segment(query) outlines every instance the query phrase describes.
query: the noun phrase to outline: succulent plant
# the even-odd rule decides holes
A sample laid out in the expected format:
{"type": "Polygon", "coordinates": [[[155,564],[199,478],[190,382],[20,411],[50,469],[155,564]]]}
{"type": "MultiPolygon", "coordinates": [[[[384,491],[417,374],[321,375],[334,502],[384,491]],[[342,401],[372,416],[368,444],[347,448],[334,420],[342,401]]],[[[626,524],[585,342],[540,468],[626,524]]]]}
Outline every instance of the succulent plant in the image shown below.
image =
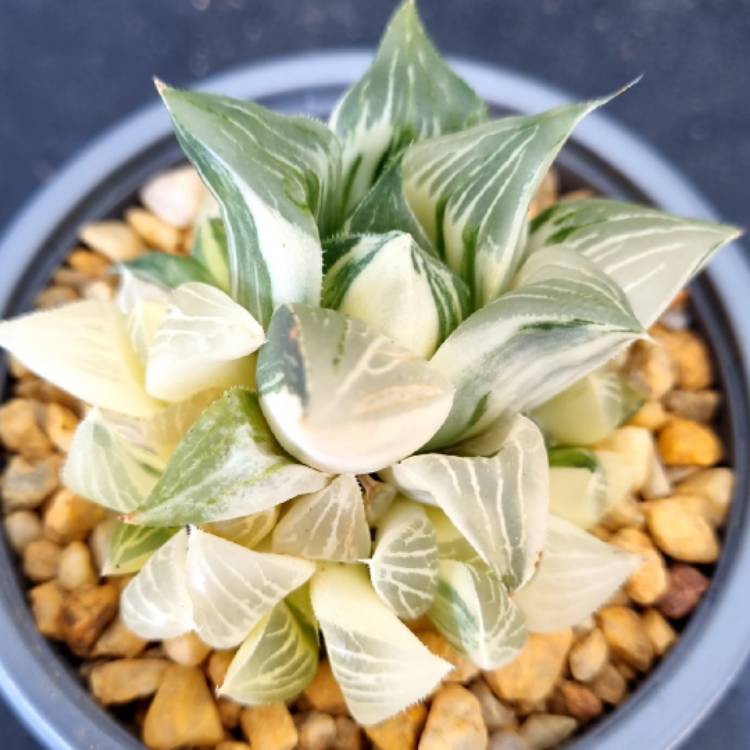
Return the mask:
{"type": "Polygon", "coordinates": [[[627,458],[594,445],[626,419],[633,396],[607,363],[644,332],[714,251],[737,234],[733,228],[668,216],[654,209],[599,199],[561,202],[528,221],[529,205],[541,181],[577,122],[608,99],[565,105],[539,115],[491,118],[481,98],[441,61],[408,0],[396,11],[370,69],[337,105],[328,124],[269,111],[258,104],[158,85],[180,143],[215,200],[218,212],[197,225],[192,257],[149,254],[123,266],[116,302],[83,301],[0,324],[0,343],[33,370],[92,406],[74,438],[63,474],[68,488],[112,511],[106,575],[136,574],[123,591],[120,607],[127,626],[146,639],[164,639],[194,630],[213,649],[238,649],[220,693],[249,704],[293,699],[315,675],[322,642],[353,717],[365,725],[380,722],[430,693],[452,666],[429,651],[404,622],[425,615],[454,648],[484,670],[498,668],[515,658],[529,631],[552,631],[577,624],[605,602],[634,569],[637,559],[586,532],[629,488],[627,458]]]}

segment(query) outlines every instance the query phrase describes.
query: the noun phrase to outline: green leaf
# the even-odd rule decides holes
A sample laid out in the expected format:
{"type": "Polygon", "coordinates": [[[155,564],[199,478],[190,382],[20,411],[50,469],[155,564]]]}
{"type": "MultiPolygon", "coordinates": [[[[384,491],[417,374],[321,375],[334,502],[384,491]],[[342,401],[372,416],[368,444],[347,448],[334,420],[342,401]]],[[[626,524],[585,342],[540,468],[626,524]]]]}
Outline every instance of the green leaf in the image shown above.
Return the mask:
{"type": "Polygon", "coordinates": [[[373,591],[364,566],[327,565],[313,575],[310,587],[313,608],[324,636],[329,661],[334,675],[341,689],[352,717],[362,725],[378,724],[427,696],[452,669],[452,665],[432,654],[373,591]]]}
{"type": "Polygon", "coordinates": [[[219,218],[209,218],[196,227],[194,240],[192,248],[192,257],[202,265],[209,273],[217,286],[226,292],[230,291],[229,259],[226,234],[223,223],[219,218]]]}
{"type": "Polygon", "coordinates": [[[618,373],[605,369],[599,369],[574,383],[551,399],[540,405],[533,411],[532,416],[553,443],[565,445],[591,445],[605,438],[629,416],[631,405],[631,390],[618,373]]]}
{"type": "Polygon", "coordinates": [[[429,40],[420,21],[414,1],[406,0],[395,13],[386,30],[375,58],[363,78],[346,93],[331,115],[330,126],[343,144],[344,205],[347,210],[356,204],[375,180],[389,158],[411,142],[426,137],[461,130],[486,118],[486,107],[474,91],[448,68],[429,40]]]}
{"type": "Polygon", "coordinates": [[[403,160],[404,191],[409,204],[442,258],[472,287],[476,308],[482,307],[509,289],[524,256],[524,237],[529,206],[545,174],[573,129],[584,116],[609,99],[567,105],[533,116],[513,116],[491,121],[461,132],[416,144],[407,151],[403,160]]]}
{"type": "Polygon", "coordinates": [[[310,466],[337,473],[370,473],[412,453],[434,434],[449,410],[452,396],[450,387],[439,373],[423,360],[381,335],[374,334],[361,322],[335,311],[300,305],[285,305],[276,310],[258,359],[257,382],[263,412],[275,435],[287,451],[310,466]]]}
{"type": "Polygon", "coordinates": [[[340,174],[340,152],[335,136],[323,125],[308,118],[284,116],[252,103],[204,93],[177,90],[160,85],[161,94],[172,118],[178,139],[183,149],[220,205],[228,246],[230,287],[231,295],[265,327],[277,305],[292,302],[319,303],[322,269],[322,254],[318,232],[318,224],[323,236],[329,234],[337,223],[339,211],[337,193],[340,174]]]}
{"type": "Polygon", "coordinates": [[[78,495],[114,511],[122,513],[134,510],[143,503],[159,480],[165,464],[158,456],[124,440],[109,426],[98,409],[92,409],[76,430],[61,476],[64,485],[78,495]]]}
{"type": "Polygon", "coordinates": [[[548,455],[550,467],[581,468],[585,469],[590,472],[595,472],[599,470],[599,467],[595,453],[586,449],[574,447],[569,447],[565,448],[554,448],[549,450],[548,455]]]}
{"type": "Polygon", "coordinates": [[[120,599],[120,613],[127,628],[146,640],[159,640],[179,636],[193,629],[193,607],[188,594],[186,564],[188,537],[186,530],[181,529],[156,551],[148,560],[142,569],[123,589],[120,599]]]}
{"type": "Polygon", "coordinates": [[[302,493],[319,490],[328,482],[327,476],[307,467],[297,464],[284,454],[265,423],[255,395],[246,389],[236,388],[228,391],[209,406],[192,426],[174,452],[160,480],[146,501],[130,519],[133,523],[156,526],[169,526],[225,520],[263,511],[302,493]]]}
{"type": "Polygon", "coordinates": [[[391,232],[387,234],[360,236],[353,242],[349,239],[337,240],[331,243],[330,252],[336,259],[324,276],[322,304],[363,321],[374,331],[381,333],[423,358],[428,358],[469,312],[469,293],[464,283],[441,263],[419,247],[408,233],[391,232]]]}
{"type": "Polygon", "coordinates": [[[246,705],[266,704],[292,700],[308,686],[317,671],[319,648],[316,631],[293,611],[285,602],[280,602],[255,628],[243,643],[230,664],[223,684],[219,687],[218,694],[246,705]]]}
{"type": "Polygon", "coordinates": [[[238,518],[204,524],[202,530],[241,545],[252,549],[270,534],[277,522],[279,515],[279,507],[275,506],[264,511],[238,518]]]}
{"type": "Polygon", "coordinates": [[[624,290],[637,317],[645,328],[653,324],[677,293],[708,261],[719,248],[738,237],[741,231],[734,227],[672,216],[648,207],[601,199],[561,202],[538,216],[532,223],[528,246],[531,253],[549,246],[562,246],[579,252],[594,262],[624,290]]]}
{"type": "Polygon", "coordinates": [[[603,542],[567,521],[550,516],[543,557],[537,573],[528,585],[514,595],[514,600],[525,616],[528,629],[533,632],[553,632],[577,625],[607,602],[640,564],[639,558],[603,542]]]}
{"type": "Polygon", "coordinates": [[[431,524],[423,508],[413,503],[399,501],[392,505],[379,524],[372,558],[369,564],[371,581],[376,592],[401,619],[415,619],[425,613],[432,603],[437,584],[437,566],[438,550],[436,537],[431,524]]]}
{"type": "Polygon", "coordinates": [[[299,497],[292,501],[273,533],[272,548],[274,552],[296,555],[307,559],[345,562],[357,562],[369,556],[371,545],[370,531],[366,520],[362,494],[359,484],[352,474],[344,474],[335,478],[331,484],[317,492],[299,497]]]}
{"type": "Polygon", "coordinates": [[[263,329],[249,312],[216,287],[199,283],[188,283],[180,286],[172,292],[167,310],[156,330],[153,341],[148,350],[148,362],[146,372],[146,388],[151,395],[169,402],[180,402],[210,388],[225,388],[235,385],[252,385],[254,374],[254,361],[249,355],[256,351],[265,340],[263,329]]]}
{"type": "Polygon", "coordinates": [[[282,555],[254,552],[240,545],[190,527],[186,563],[188,592],[193,606],[194,627],[201,640],[215,649],[232,648],[242,642],[250,631],[288,594],[305,583],[315,571],[315,564],[298,558],[282,555]]]}
{"type": "Polygon", "coordinates": [[[108,541],[105,560],[103,566],[102,575],[109,576],[130,574],[139,571],[150,557],[177,532],[178,528],[135,526],[114,521],[113,529],[108,541]]]}
{"type": "Polygon", "coordinates": [[[427,447],[442,447],[481,433],[494,423],[520,411],[533,409],[607,361],[628,343],[642,335],[643,331],[618,287],[585,258],[571,251],[553,250],[535,253],[524,266],[518,287],[475,313],[462,323],[440,347],[430,362],[455,385],[456,391],[451,414],[427,447]]]}
{"type": "Polygon", "coordinates": [[[439,559],[455,560],[469,564],[477,568],[482,568],[485,564],[482,559],[466,538],[450,520],[446,514],[438,508],[433,506],[425,506],[425,510],[432,526],[436,539],[439,559]]]}
{"type": "Polygon", "coordinates": [[[439,563],[439,577],[436,596],[429,613],[431,621],[450,644],[480,668],[488,670],[498,669],[516,658],[527,638],[524,618],[502,585],[493,575],[461,562],[442,559],[439,563]]]}
{"type": "Polygon", "coordinates": [[[130,341],[125,318],[113,303],[95,300],[86,300],[47,310],[33,313],[0,323],[0,347],[5,348],[34,373],[89,404],[138,417],[150,416],[160,408],[159,402],[149,396],[144,389],[144,375],[142,366],[130,341]]]}
{"type": "Polygon", "coordinates": [[[413,456],[391,467],[388,477],[402,492],[413,499],[439,507],[463,534],[484,561],[509,589],[516,589],[530,579],[538,563],[544,539],[546,518],[548,511],[548,479],[547,456],[542,435],[532,421],[519,415],[511,426],[501,450],[493,458],[452,456],[440,454],[428,454],[413,456]]]}
{"type": "Polygon", "coordinates": [[[121,267],[131,272],[142,280],[168,288],[174,288],[189,282],[198,282],[208,284],[216,284],[215,280],[206,268],[196,258],[173,255],[159,251],[154,251],[124,263],[121,267]]]}

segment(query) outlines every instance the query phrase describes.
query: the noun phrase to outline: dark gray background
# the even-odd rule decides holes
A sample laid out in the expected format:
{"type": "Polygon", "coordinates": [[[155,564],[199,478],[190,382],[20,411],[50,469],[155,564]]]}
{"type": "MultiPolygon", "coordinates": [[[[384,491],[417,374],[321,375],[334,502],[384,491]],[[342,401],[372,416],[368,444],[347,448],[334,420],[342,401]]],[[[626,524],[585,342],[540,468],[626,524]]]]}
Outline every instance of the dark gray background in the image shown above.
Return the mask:
{"type": "MultiPolygon", "coordinates": [[[[241,63],[297,51],[346,46],[373,46],[396,0],[3,0],[0,10],[0,228],[35,189],[92,137],[141,105],[155,100],[151,79],[153,74],[178,85],[241,63]]],[[[750,0],[421,0],[421,12],[439,47],[448,53],[470,56],[531,73],[581,97],[603,94],[644,72],[644,81],[608,106],[607,111],[650,140],[693,179],[726,219],[747,228],[750,221],[750,0]]],[[[750,670],[685,750],[737,749],[750,747],[750,670]]],[[[0,703],[0,737],[4,750],[33,750],[34,746],[0,703]]]]}

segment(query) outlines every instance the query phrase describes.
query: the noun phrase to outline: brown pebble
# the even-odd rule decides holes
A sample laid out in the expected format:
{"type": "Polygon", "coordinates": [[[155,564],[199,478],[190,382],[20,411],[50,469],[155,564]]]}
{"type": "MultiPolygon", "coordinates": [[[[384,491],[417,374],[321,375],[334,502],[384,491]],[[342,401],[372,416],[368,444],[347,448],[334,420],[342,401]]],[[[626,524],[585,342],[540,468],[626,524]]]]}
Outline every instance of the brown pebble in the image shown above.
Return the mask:
{"type": "Polygon", "coordinates": [[[591,689],[579,683],[571,681],[564,681],[561,686],[561,691],[565,699],[568,713],[577,720],[582,723],[587,723],[599,716],[603,712],[603,707],[601,699],[593,693],[591,689]]]}
{"type": "Polygon", "coordinates": [[[313,679],[304,691],[304,696],[308,701],[311,707],[322,712],[334,715],[348,715],[348,710],[340,687],[333,674],[328,660],[322,659],[319,664],[317,671],[313,679]]]}
{"type": "Polygon", "coordinates": [[[293,750],[298,744],[298,731],[286,705],[281,703],[267,705],[260,705],[246,708],[241,712],[240,723],[243,731],[253,750],[293,750]]]}
{"type": "Polygon", "coordinates": [[[76,290],[67,286],[50,286],[38,294],[34,300],[34,307],[41,310],[47,309],[51,309],[68,304],[77,300],[79,296],[76,290]]]}
{"type": "Polygon", "coordinates": [[[78,248],[69,254],[67,261],[71,268],[91,278],[104,278],[110,270],[112,265],[110,261],[101,255],[84,248],[78,248]]]}
{"type": "Polygon", "coordinates": [[[337,736],[336,726],[334,718],[328,714],[317,711],[311,711],[304,716],[297,726],[298,734],[298,750],[332,750],[337,736]]]}
{"type": "Polygon", "coordinates": [[[181,245],[181,234],[179,230],[163,221],[149,211],[135,206],[127,210],[125,216],[128,223],[149,247],[172,254],[178,253],[181,245]]]}
{"type": "Polygon", "coordinates": [[[42,526],[41,521],[37,513],[27,510],[20,510],[9,514],[5,518],[5,527],[8,540],[12,548],[19,554],[23,553],[28,544],[38,539],[42,536],[42,526]]]}
{"type": "Polygon", "coordinates": [[[146,251],[141,239],[132,228],[122,221],[110,220],[101,222],[89,223],[81,228],[79,235],[84,243],[114,263],[122,263],[133,259],[141,255],[146,251]]]}
{"type": "Polygon", "coordinates": [[[596,628],[572,647],[569,657],[569,665],[572,675],[581,682],[588,682],[601,672],[607,662],[609,654],[609,647],[602,631],[596,628]]]}
{"type": "Polygon", "coordinates": [[[61,459],[54,454],[32,463],[20,456],[14,456],[9,462],[3,474],[0,487],[6,512],[19,509],[32,509],[37,507],[59,487],[59,471],[61,459]]]}
{"type": "Polygon", "coordinates": [[[664,403],[669,412],[678,417],[703,423],[709,423],[716,417],[721,401],[721,396],[717,391],[711,390],[692,391],[680,390],[675,390],[666,395],[664,403]]]}
{"type": "Polygon", "coordinates": [[[104,512],[101,507],[65,489],[61,489],[51,499],[44,515],[44,532],[46,537],[56,542],[64,544],[73,541],[84,540],[95,526],[104,518],[104,512]]]}
{"type": "Polygon", "coordinates": [[[475,681],[469,686],[469,690],[472,692],[479,702],[484,722],[490,732],[500,728],[512,726],[515,722],[515,716],[513,710],[500,701],[490,689],[484,680],[480,678],[475,681]]]}
{"type": "Polygon", "coordinates": [[[667,412],[661,402],[657,400],[647,400],[635,414],[629,420],[628,425],[643,427],[651,431],[657,431],[665,424],[668,418],[667,412]]]}
{"type": "Polygon", "coordinates": [[[219,743],[213,750],[252,750],[252,748],[246,743],[232,740],[228,740],[219,743]]]}
{"type": "Polygon", "coordinates": [[[677,376],[677,369],[663,346],[657,342],[646,340],[641,340],[634,343],[630,348],[627,361],[624,370],[625,375],[633,384],[637,390],[649,399],[660,399],[674,386],[677,376]]]}
{"type": "Polygon", "coordinates": [[[60,547],[50,540],[42,538],[31,542],[26,547],[23,554],[23,571],[30,580],[36,582],[41,582],[56,578],[62,551],[60,547]]]}
{"type": "Polygon", "coordinates": [[[87,656],[100,635],[115,616],[119,595],[118,587],[110,583],[99,586],[86,586],[71,593],[66,599],[63,610],[64,630],[65,639],[72,651],[79,656],[87,656]]]}
{"type": "Polygon", "coordinates": [[[379,724],[364,727],[364,731],[376,750],[416,750],[418,739],[427,718],[427,709],[424,704],[418,703],[379,724]]]}
{"type": "Polygon", "coordinates": [[[710,580],[694,567],[682,564],[676,564],[669,570],[669,587],[657,604],[659,611],[666,617],[670,619],[681,619],[693,611],[710,584],[710,580]]]}
{"type": "Polygon", "coordinates": [[[242,705],[230,699],[221,697],[216,700],[216,704],[222,724],[227,729],[232,730],[239,726],[241,713],[243,709],[242,705]]]}
{"type": "Polygon", "coordinates": [[[710,354],[705,343],[695,332],[686,329],[680,330],[668,330],[658,325],[651,329],[652,336],[663,345],[677,368],[677,382],[680,388],[687,390],[701,390],[710,387],[713,381],[713,371],[710,354]]]}
{"type": "Polygon", "coordinates": [[[672,497],[649,503],[646,509],[648,526],[651,535],[656,544],[664,553],[677,560],[693,563],[710,563],[716,561],[720,552],[720,545],[714,530],[704,517],[676,498],[672,497]]]}
{"type": "Polygon", "coordinates": [[[721,443],[715,432],[707,426],[695,421],[684,419],[673,419],[666,424],[658,434],[658,450],[664,464],[668,466],[675,466],[692,465],[702,467],[708,467],[716,464],[721,460],[723,452],[721,443]]]}
{"type": "Polygon", "coordinates": [[[43,430],[39,420],[44,413],[44,405],[31,400],[14,398],[0,406],[0,442],[10,451],[19,453],[27,459],[32,460],[43,458],[53,452],[52,444],[43,430]]]}
{"type": "Polygon", "coordinates": [[[144,658],[142,659],[120,659],[94,665],[89,676],[89,683],[91,691],[96,698],[105,705],[130,703],[135,700],[147,697],[155,693],[158,688],[168,664],[167,660],[144,658]]]}
{"type": "Polygon", "coordinates": [[[95,643],[92,652],[92,657],[122,657],[133,658],[141,654],[147,646],[147,641],[141,638],[127,628],[122,619],[119,615],[104,631],[95,643]]]}
{"type": "Polygon", "coordinates": [[[425,727],[419,743],[419,750],[443,750],[447,748],[460,748],[464,750],[485,750],[488,742],[488,735],[478,700],[471,692],[459,684],[450,683],[443,686],[436,694],[432,702],[425,727]]]}
{"type": "Polygon", "coordinates": [[[624,698],[627,692],[627,682],[620,672],[612,664],[607,664],[597,677],[588,685],[597,696],[606,703],[615,706],[620,704],[624,698]]]}
{"type": "Polygon", "coordinates": [[[215,651],[211,653],[207,663],[207,674],[215,690],[221,686],[225,678],[230,664],[236,654],[236,650],[225,650],[221,651],[215,651]]]}
{"type": "Polygon", "coordinates": [[[46,406],[45,415],[45,428],[48,438],[60,452],[67,453],[70,449],[75,431],[79,423],[78,417],[71,409],[56,403],[50,403],[46,406]]]}
{"type": "Polygon", "coordinates": [[[336,738],[333,746],[333,750],[363,750],[364,742],[362,731],[355,721],[348,717],[339,716],[335,718],[336,732],[336,738]]]}
{"type": "Polygon", "coordinates": [[[574,733],[578,724],[572,717],[541,713],[530,716],[521,728],[520,732],[532,750],[548,750],[559,745],[574,733]]]}
{"type": "Polygon", "coordinates": [[[658,610],[651,608],[643,612],[641,616],[646,633],[653,646],[655,654],[662,657],[671,647],[676,641],[677,635],[674,629],[658,610]]]}
{"type": "Polygon", "coordinates": [[[181,635],[163,641],[163,647],[166,654],[171,660],[184,666],[197,666],[203,662],[211,651],[210,647],[201,641],[200,639],[194,632],[190,631],[181,635]]]}
{"type": "Polygon", "coordinates": [[[466,683],[478,676],[480,671],[476,666],[456,652],[443,636],[433,630],[425,630],[416,634],[422,643],[433,653],[453,665],[454,669],[443,678],[443,682],[451,682],[466,683]]]}
{"type": "Polygon", "coordinates": [[[642,672],[648,671],[654,658],[653,649],[638,615],[634,610],[624,606],[607,606],[598,612],[597,617],[600,626],[614,655],[620,658],[633,667],[642,672]]]}
{"type": "Polygon", "coordinates": [[[706,498],[709,502],[711,509],[711,519],[714,526],[721,527],[725,521],[731,505],[734,489],[734,473],[731,469],[724,467],[718,467],[701,470],[682,480],[675,489],[678,494],[699,495],[706,498]]]}
{"type": "Polygon", "coordinates": [[[93,568],[89,546],[84,541],[73,541],[63,549],[60,556],[57,575],[58,581],[62,587],[68,590],[73,590],[86,585],[96,584],[98,577],[93,568]]]}
{"type": "Polygon", "coordinates": [[[57,640],[63,640],[63,614],[64,592],[56,581],[49,581],[29,589],[28,595],[37,628],[44,636],[57,640]]]}
{"type": "Polygon", "coordinates": [[[488,750],[529,750],[529,746],[525,739],[513,731],[501,729],[495,732],[490,736],[488,750]]]}
{"type": "Polygon", "coordinates": [[[635,602],[642,605],[650,605],[657,601],[667,589],[668,583],[668,575],[666,565],[662,556],[656,549],[648,536],[640,530],[632,528],[624,528],[619,531],[610,539],[610,543],[620,548],[637,555],[641,558],[641,564],[633,573],[625,584],[625,593],[635,602]]]}

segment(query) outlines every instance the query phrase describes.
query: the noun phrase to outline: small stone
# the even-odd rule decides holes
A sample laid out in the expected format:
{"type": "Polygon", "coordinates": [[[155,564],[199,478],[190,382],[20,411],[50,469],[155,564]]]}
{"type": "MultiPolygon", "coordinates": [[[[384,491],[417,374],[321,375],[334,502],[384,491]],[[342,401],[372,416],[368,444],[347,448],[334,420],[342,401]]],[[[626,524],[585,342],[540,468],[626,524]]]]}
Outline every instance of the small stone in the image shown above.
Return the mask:
{"type": "Polygon", "coordinates": [[[460,656],[446,640],[443,636],[432,630],[426,630],[416,634],[422,643],[433,653],[454,666],[453,670],[443,678],[444,682],[466,683],[478,676],[480,671],[477,667],[468,660],[460,656]]]}
{"type": "Polygon", "coordinates": [[[677,369],[664,347],[658,342],[646,340],[641,340],[636,342],[630,347],[628,359],[623,372],[626,376],[640,392],[650,399],[660,399],[673,388],[677,378],[677,369]]]}
{"type": "Polygon", "coordinates": [[[38,539],[42,536],[42,525],[40,519],[36,512],[25,510],[20,510],[7,515],[5,519],[5,527],[8,540],[11,546],[18,554],[22,554],[26,547],[32,542],[38,539]]]}
{"type": "Polygon", "coordinates": [[[529,637],[526,644],[516,659],[501,669],[484,673],[485,679],[498,698],[511,702],[518,701],[534,702],[543,700],[549,695],[563,672],[573,639],[572,629],[555,633],[545,634],[532,633],[529,637]]]}
{"type": "Polygon", "coordinates": [[[683,505],[688,511],[701,517],[714,529],[718,527],[710,501],[706,498],[700,495],[687,494],[681,495],[675,494],[671,498],[683,505]]]}
{"type": "Polygon", "coordinates": [[[61,544],[86,539],[90,532],[104,518],[104,512],[101,507],[65,489],[61,489],[52,498],[44,514],[44,532],[46,537],[61,544]]]}
{"type": "Polygon", "coordinates": [[[515,715],[513,711],[499,700],[493,693],[483,679],[480,678],[470,685],[469,689],[475,696],[479,702],[482,715],[485,724],[489,732],[505,727],[513,726],[515,722],[515,715]]]}
{"type": "Polygon", "coordinates": [[[146,182],[140,192],[141,201],[146,208],[167,224],[180,229],[185,229],[195,222],[205,196],[206,189],[193,166],[182,166],[159,173],[146,182]]]}
{"type": "Polygon", "coordinates": [[[657,431],[665,424],[668,418],[667,412],[661,402],[657,400],[647,400],[636,413],[628,421],[628,425],[646,428],[650,431],[657,431]]]}
{"type": "Polygon", "coordinates": [[[561,686],[561,691],[566,703],[567,713],[581,723],[587,723],[600,716],[603,711],[603,705],[601,699],[588,687],[579,683],[571,681],[564,681],[561,686]]]}
{"type": "Polygon", "coordinates": [[[419,736],[425,723],[428,711],[424,704],[418,703],[401,712],[380,724],[364,727],[365,732],[376,750],[415,750],[419,736]]]}
{"type": "Polygon", "coordinates": [[[32,509],[37,507],[58,488],[60,460],[59,456],[48,456],[32,464],[20,456],[14,456],[9,462],[3,474],[0,488],[6,512],[21,509],[32,509]]]}
{"type": "Polygon", "coordinates": [[[143,727],[143,740],[145,745],[153,750],[174,750],[178,748],[216,745],[224,739],[224,730],[215,704],[208,689],[204,676],[198,668],[172,664],[166,668],[155,696],[148,710],[143,727]]]}
{"type": "Polygon", "coordinates": [[[577,722],[573,717],[548,714],[535,714],[528,718],[521,729],[521,735],[525,739],[531,750],[547,750],[556,746],[563,742],[574,733],[577,728],[577,722]]]}
{"type": "Polygon", "coordinates": [[[419,750],[486,750],[488,739],[487,729],[483,721],[480,705],[478,700],[470,691],[458,684],[447,684],[438,691],[433,699],[424,730],[418,746],[419,750]]]}
{"type": "Polygon", "coordinates": [[[22,398],[30,399],[45,403],[57,402],[74,409],[79,407],[79,402],[74,397],[58,388],[48,381],[39,379],[34,377],[29,377],[14,384],[13,391],[15,396],[22,398]]]}
{"type": "Polygon", "coordinates": [[[34,299],[34,307],[41,310],[51,309],[66,305],[79,299],[79,296],[76,290],[70,287],[53,285],[48,287],[38,294],[34,299]]]}
{"type": "Polygon", "coordinates": [[[611,544],[641,557],[641,563],[625,584],[625,593],[635,602],[642,605],[649,605],[654,603],[666,592],[668,585],[668,574],[666,565],[662,556],[655,548],[648,535],[637,529],[631,528],[623,528],[609,540],[611,544]]]}
{"type": "Polygon", "coordinates": [[[73,653],[79,656],[87,656],[103,631],[115,616],[119,595],[118,587],[110,583],[99,586],[87,586],[76,590],[67,597],[63,610],[64,631],[65,639],[73,653]]]}
{"type": "Polygon", "coordinates": [[[28,593],[37,628],[42,635],[57,640],[63,640],[63,613],[64,593],[56,581],[49,581],[31,588],[28,593]]]}
{"type": "Polygon", "coordinates": [[[569,665],[572,675],[581,682],[588,682],[598,675],[606,665],[609,655],[609,646],[601,630],[597,629],[593,630],[586,636],[572,647],[569,657],[569,665]]]}
{"type": "Polygon", "coordinates": [[[225,728],[232,730],[239,726],[240,718],[243,707],[242,705],[230,699],[221,697],[216,700],[216,704],[222,724],[225,728]]]}
{"type": "Polygon", "coordinates": [[[92,652],[92,657],[116,657],[133,658],[141,654],[147,646],[147,641],[141,638],[127,628],[122,619],[119,615],[104,631],[95,643],[92,652]]]}
{"type": "Polygon", "coordinates": [[[108,302],[113,300],[115,296],[115,290],[110,283],[102,280],[89,282],[82,291],[82,295],[84,299],[108,302]]]}
{"type": "Polygon", "coordinates": [[[315,677],[304,691],[304,695],[312,708],[325,713],[344,716],[349,714],[341,689],[332,672],[329,662],[325,659],[320,661],[315,677]]]}
{"type": "Polygon", "coordinates": [[[675,498],[668,498],[649,503],[646,511],[649,530],[657,546],[667,555],[683,562],[708,563],[715,562],[721,549],[715,531],[704,518],[675,498]]]}
{"type": "Polygon", "coordinates": [[[710,423],[715,417],[721,403],[721,396],[717,391],[711,390],[692,391],[682,390],[674,390],[665,396],[664,403],[669,412],[678,417],[703,423],[710,423]]]}
{"type": "Polygon", "coordinates": [[[25,548],[23,555],[23,570],[25,574],[31,581],[38,582],[46,581],[56,577],[58,570],[61,553],[61,548],[50,540],[42,538],[31,542],[25,548]]]}
{"type": "Polygon", "coordinates": [[[305,715],[304,719],[298,724],[298,750],[332,750],[337,736],[336,726],[334,718],[327,714],[317,711],[312,711],[305,715]]]}
{"type": "Polygon", "coordinates": [[[215,746],[214,750],[253,750],[247,743],[237,741],[233,741],[224,741],[215,746]]]}
{"type": "Polygon", "coordinates": [[[141,659],[120,659],[94,665],[89,676],[89,683],[92,694],[104,705],[123,704],[152,695],[158,688],[168,664],[166,660],[160,659],[145,658],[141,659]]]}
{"type": "Polygon", "coordinates": [[[523,737],[515,732],[507,730],[498,730],[490,736],[489,741],[488,750],[529,750],[529,745],[523,737]]]}
{"type": "Polygon", "coordinates": [[[720,461],[723,453],[721,442],[715,432],[707,426],[691,420],[683,419],[672,419],[658,434],[658,447],[660,455],[664,464],[670,466],[693,465],[701,467],[713,466],[720,461]]]}
{"type": "Polygon", "coordinates": [[[604,702],[614,706],[619,705],[625,697],[627,690],[627,683],[625,679],[617,669],[612,664],[607,664],[601,672],[589,685],[593,692],[604,702]]]}
{"type": "Polygon", "coordinates": [[[637,670],[632,666],[623,660],[613,657],[612,664],[615,668],[623,677],[628,682],[632,682],[637,678],[638,674],[637,670]]]}
{"type": "Polygon", "coordinates": [[[335,718],[336,732],[336,738],[333,746],[333,750],[363,750],[363,738],[361,730],[355,721],[348,717],[339,716],[335,718]]]}
{"type": "Polygon", "coordinates": [[[78,416],[70,409],[56,403],[51,403],[46,406],[45,415],[45,429],[48,437],[58,450],[64,453],[69,452],[74,434],[79,422],[78,416]]]}
{"type": "Polygon", "coordinates": [[[84,248],[77,248],[68,256],[67,261],[71,268],[91,278],[104,278],[108,273],[111,268],[111,262],[106,258],[96,253],[84,248]]]}
{"type": "Polygon", "coordinates": [[[298,732],[290,713],[285,704],[281,703],[266,705],[260,705],[246,708],[241,712],[240,722],[243,732],[253,750],[292,750],[297,746],[298,738],[298,732]]]}
{"type": "Polygon", "coordinates": [[[109,542],[115,523],[113,518],[106,518],[95,526],[90,535],[88,541],[95,567],[98,571],[102,571],[108,554],[109,546],[109,542]]]}
{"type": "Polygon", "coordinates": [[[80,231],[79,235],[82,241],[94,250],[104,256],[113,263],[121,263],[131,260],[145,253],[145,247],[141,239],[135,231],[123,221],[110,220],[86,224],[80,231]]]}
{"type": "Polygon", "coordinates": [[[597,619],[613,654],[641,672],[647,671],[651,666],[654,654],[653,649],[638,614],[632,609],[622,606],[606,606],[598,612],[597,619]]]}
{"type": "Polygon", "coordinates": [[[663,656],[676,641],[677,635],[675,631],[669,623],[658,610],[651,608],[645,611],[641,616],[644,628],[649,639],[657,656],[663,656]]]}
{"type": "Polygon", "coordinates": [[[689,565],[677,564],[669,570],[669,586],[666,592],[657,605],[660,612],[666,617],[673,619],[681,619],[692,612],[709,586],[710,580],[695,568],[689,565]]]}
{"type": "Polygon", "coordinates": [[[149,211],[134,207],[127,210],[125,216],[128,223],[149,247],[175,255],[180,250],[181,234],[179,230],[163,221],[149,211]]]}
{"type": "Polygon", "coordinates": [[[643,427],[625,426],[615,430],[606,438],[597,444],[596,449],[614,451],[627,460],[632,477],[630,492],[638,493],[647,480],[650,472],[655,448],[652,433],[643,427]]]}
{"type": "Polygon", "coordinates": [[[82,272],[66,267],[60,267],[53,273],[52,281],[55,286],[66,286],[70,287],[80,294],[83,287],[91,281],[91,278],[82,272]]]}
{"type": "Polygon", "coordinates": [[[28,376],[33,376],[31,372],[21,361],[11,354],[6,352],[5,359],[10,375],[14,378],[19,380],[28,376]]]}
{"type": "Polygon", "coordinates": [[[93,568],[89,547],[83,541],[73,541],[61,551],[57,575],[58,581],[64,589],[73,590],[85,585],[96,584],[98,577],[93,568]]]}
{"type": "Polygon", "coordinates": [[[709,350],[701,338],[694,332],[688,329],[680,330],[669,330],[657,325],[652,328],[650,332],[654,338],[664,346],[669,356],[677,368],[677,383],[681,389],[697,391],[709,388],[713,381],[712,365],[709,350]]]}
{"type": "Polygon", "coordinates": [[[190,631],[182,635],[168,639],[163,640],[163,647],[166,654],[171,660],[181,665],[190,667],[199,665],[203,662],[211,651],[210,647],[203,643],[200,639],[194,632],[190,631]]]}
{"type": "Polygon", "coordinates": [[[236,654],[236,650],[223,650],[221,651],[215,651],[211,654],[207,664],[207,674],[214,688],[220,687],[223,683],[230,664],[236,654]]]}
{"type": "MultiPolygon", "coordinates": [[[[609,509],[604,517],[601,521],[601,525],[607,530],[611,532],[615,532],[622,528],[627,527],[640,528],[645,526],[646,520],[642,505],[633,496],[626,496],[615,505],[609,509]]],[[[603,539],[603,541],[608,541],[608,539],[603,539]]]]}
{"type": "Polygon", "coordinates": [[[0,442],[10,451],[16,452],[31,460],[42,458],[50,454],[53,450],[52,444],[42,429],[39,420],[44,408],[41,404],[30,400],[15,398],[0,406],[0,442]]]}
{"type": "Polygon", "coordinates": [[[719,527],[725,522],[732,500],[734,489],[734,473],[730,468],[720,467],[701,470],[684,479],[677,485],[676,490],[677,494],[698,495],[704,497],[709,501],[711,509],[711,516],[713,525],[719,527]]]}

